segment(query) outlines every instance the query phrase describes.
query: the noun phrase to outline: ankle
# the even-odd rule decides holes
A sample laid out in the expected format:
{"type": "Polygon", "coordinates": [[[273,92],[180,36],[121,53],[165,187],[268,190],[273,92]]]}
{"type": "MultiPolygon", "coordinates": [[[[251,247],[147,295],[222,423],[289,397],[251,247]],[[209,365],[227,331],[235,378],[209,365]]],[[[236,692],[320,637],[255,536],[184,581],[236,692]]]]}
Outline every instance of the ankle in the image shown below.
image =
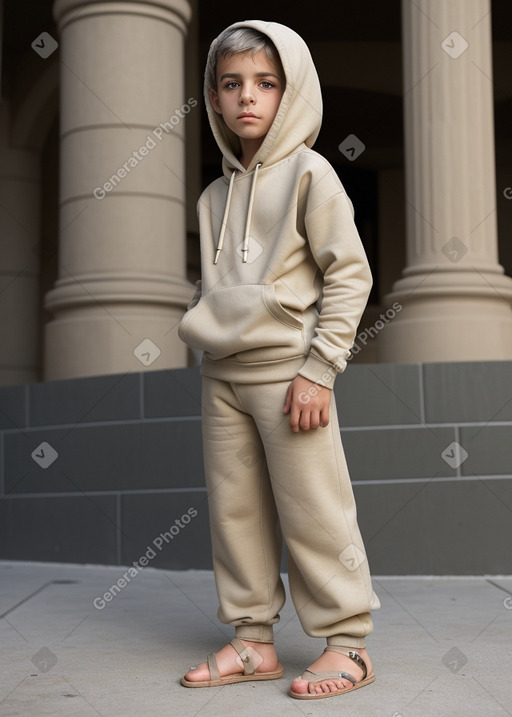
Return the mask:
{"type": "Polygon", "coordinates": [[[256,624],[249,625],[235,626],[235,636],[240,639],[246,641],[267,644],[273,644],[274,640],[273,628],[272,625],[256,624]]]}

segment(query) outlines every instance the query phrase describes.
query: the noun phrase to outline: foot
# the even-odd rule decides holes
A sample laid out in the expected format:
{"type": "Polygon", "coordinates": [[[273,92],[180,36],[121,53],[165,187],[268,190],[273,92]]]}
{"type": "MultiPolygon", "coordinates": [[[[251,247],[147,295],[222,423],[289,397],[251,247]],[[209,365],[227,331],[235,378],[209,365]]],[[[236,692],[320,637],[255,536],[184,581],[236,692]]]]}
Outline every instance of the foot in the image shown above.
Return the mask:
{"type": "MultiPolygon", "coordinates": [[[[308,669],[315,672],[328,671],[339,671],[346,672],[354,677],[357,682],[361,681],[363,674],[362,669],[352,660],[349,657],[336,652],[327,651],[323,653],[308,669]]],[[[343,691],[352,688],[353,684],[348,680],[344,678],[329,679],[318,682],[310,682],[300,678],[296,678],[291,685],[291,690],[298,694],[318,694],[343,691]]],[[[373,668],[372,663],[365,648],[354,648],[354,650],[366,663],[368,676],[372,674],[373,668]]]]}
{"type": "MultiPolygon", "coordinates": [[[[276,671],[278,667],[278,660],[276,652],[272,643],[263,643],[241,640],[247,648],[251,656],[256,667],[256,673],[276,671]]],[[[221,678],[230,675],[239,674],[243,674],[244,670],[242,660],[232,645],[227,644],[220,651],[216,653],[217,664],[221,678]]],[[[207,662],[203,662],[195,667],[190,669],[185,676],[185,679],[189,681],[206,681],[211,679],[207,662]]]]}

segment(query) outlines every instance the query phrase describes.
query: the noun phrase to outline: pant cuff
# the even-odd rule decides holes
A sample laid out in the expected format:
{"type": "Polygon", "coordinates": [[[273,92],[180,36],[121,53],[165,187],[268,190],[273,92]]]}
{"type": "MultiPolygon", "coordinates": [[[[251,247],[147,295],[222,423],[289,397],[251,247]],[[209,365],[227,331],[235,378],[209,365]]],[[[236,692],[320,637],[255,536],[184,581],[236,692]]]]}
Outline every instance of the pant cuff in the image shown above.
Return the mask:
{"type": "Polygon", "coordinates": [[[346,647],[350,649],[355,648],[361,649],[366,647],[365,638],[363,637],[355,637],[348,635],[336,635],[327,638],[327,645],[330,645],[342,647],[346,647]]]}
{"type": "Polygon", "coordinates": [[[272,625],[252,624],[254,625],[243,625],[235,627],[235,634],[237,638],[255,642],[268,643],[273,643],[274,641],[272,625]]]}

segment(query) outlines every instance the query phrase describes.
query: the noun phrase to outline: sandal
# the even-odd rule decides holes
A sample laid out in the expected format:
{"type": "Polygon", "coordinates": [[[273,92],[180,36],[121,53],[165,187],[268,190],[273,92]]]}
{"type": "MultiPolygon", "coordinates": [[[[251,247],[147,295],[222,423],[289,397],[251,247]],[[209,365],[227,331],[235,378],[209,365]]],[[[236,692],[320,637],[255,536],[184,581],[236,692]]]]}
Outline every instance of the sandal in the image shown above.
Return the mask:
{"type": "Polygon", "coordinates": [[[310,682],[320,682],[325,680],[342,678],[348,680],[352,683],[351,687],[346,688],[332,692],[316,694],[294,692],[290,689],[289,694],[292,698],[306,700],[327,698],[346,693],[367,685],[375,681],[375,676],[373,673],[367,676],[367,666],[363,659],[354,651],[341,647],[328,645],[324,651],[331,651],[346,655],[356,663],[363,671],[363,676],[359,682],[351,675],[342,671],[327,671],[315,672],[307,669],[298,679],[304,679],[310,682]]]}
{"type": "Polygon", "coordinates": [[[220,677],[215,654],[213,653],[207,656],[207,661],[211,679],[204,681],[194,681],[186,680],[184,676],[181,680],[182,685],[188,687],[212,687],[227,684],[243,682],[255,680],[267,680],[278,679],[284,675],[284,667],[279,663],[276,671],[256,673],[256,667],[251,656],[246,647],[241,640],[235,637],[230,643],[240,657],[244,665],[244,670],[243,674],[232,674],[224,677],[220,677]]]}

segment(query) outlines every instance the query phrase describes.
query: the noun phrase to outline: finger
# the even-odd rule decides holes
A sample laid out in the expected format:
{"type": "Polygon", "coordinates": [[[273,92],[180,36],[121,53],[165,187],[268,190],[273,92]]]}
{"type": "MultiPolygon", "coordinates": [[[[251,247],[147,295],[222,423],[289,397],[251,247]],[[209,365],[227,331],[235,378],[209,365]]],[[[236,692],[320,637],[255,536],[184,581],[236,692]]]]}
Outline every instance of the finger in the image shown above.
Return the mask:
{"type": "Polygon", "coordinates": [[[319,411],[317,411],[311,410],[310,415],[310,429],[313,430],[317,429],[320,423],[320,415],[319,411]]]}
{"type": "Polygon", "coordinates": [[[310,411],[304,411],[301,413],[300,422],[300,428],[303,430],[309,430],[310,426],[310,411]]]}
{"type": "Polygon", "coordinates": [[[301,418],[301,414],[300,410],[296,405],[292,405],[290,415],[290,425],[293,432],[299,432],[299,423],[301,418]]]}
{"type": "Polygon", "coordinates": [[[320,425],[323,427],[327,427],[329,423],[329,406],[323,408],[320,415],[320,425]]]}
{"type": "Polygon", "coordinates": [[[293,430],[296,434],[299,428],[302,406],[293,394],[293,390],[290,390],[290,396],[288,408],[290,412],[290,425],[293,430]]]}

